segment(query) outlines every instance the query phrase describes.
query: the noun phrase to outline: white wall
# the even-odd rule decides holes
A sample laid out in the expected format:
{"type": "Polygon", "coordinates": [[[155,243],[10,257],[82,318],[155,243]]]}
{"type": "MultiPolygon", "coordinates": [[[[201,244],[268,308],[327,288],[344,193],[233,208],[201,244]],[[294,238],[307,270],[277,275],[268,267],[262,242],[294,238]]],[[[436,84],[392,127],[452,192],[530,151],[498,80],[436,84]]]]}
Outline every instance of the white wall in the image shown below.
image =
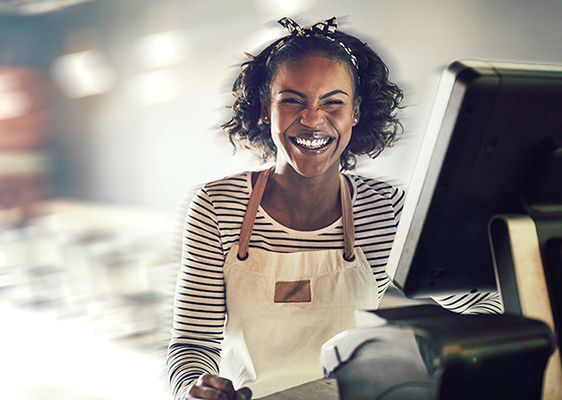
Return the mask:
{"type": "MultiPolygon", "coordinates": [[[[69,100],[63,103],[67,118],[57,140],[67,141],[58,154],[68,194],[100,200],[171,207],[177,204],[190,186],[258,165],[252,156],[242,151],[232,158],[230,144],[216,128],[229,116],[224,107],[230,103],[228,88],[246,51],[255,53],[263,38],[284,35],[284,30],[273,22],[287,14],[303,24],[338,16],[341,30],[360,36],[379,52],[391,69],[391,78],[405,90],[407,107],[402,114],[406,131],[401,141],[373,162],[361,160],[360,173],[383,177],[407,188],[440,73],[447,64],[456,59],[473,58],[562,64],[562,2],[549,0],[419,0],[369,1],[314,0],[302,1],[292,12],[270,0],[239,1],[213,0],[204,2],[184,0],[143,2],[117,7],[100,0],[103,5],[98,27],[98,42],[116,73],[116,84],[111,92],[88,99],[69,100]],[[174,16],[160,23],[184,32],[189,44],[185,61],[169,69],[181,96],[172,102],[142,107],[131,93],[131,83],[134,76],[145,71],[133,58],[131,48],[137,38],[154,29],[144,12],[149,9],[151,16],[163,3],[175,7],[174,16]]],[[[74,23],[68,34],[81,28],[74,23]]]]}

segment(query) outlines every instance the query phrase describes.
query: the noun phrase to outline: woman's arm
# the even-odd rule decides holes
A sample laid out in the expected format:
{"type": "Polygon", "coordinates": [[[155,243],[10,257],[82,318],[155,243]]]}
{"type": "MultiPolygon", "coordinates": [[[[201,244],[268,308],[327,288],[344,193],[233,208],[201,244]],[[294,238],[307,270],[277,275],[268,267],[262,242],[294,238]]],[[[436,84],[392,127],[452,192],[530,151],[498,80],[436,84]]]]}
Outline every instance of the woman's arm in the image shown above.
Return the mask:
{"type": "Polygon", "coordinates": [[[182,258],[180,270],[177,279],[171,342],[168,349],[167,363],[170,382],[176,399],[184,392],[186,387],[196,382],[202,374],[218,375],[221,345],[223,336],[226,306],[223,273],[224,256],[216,214],[210,196],[203,188],[194,197],[188,210],[183,232],[182,258]]]}
{"type": "MultiPolygon", "coordinates": [[[[386,191],[386,195],[390,202],[392,208],[394,219],[394,227],[397,229],[403,209],[405,197],[405,190],[395,187],[389,185],[386,191]]],[[[390,280],[386,272],[386,261],[384,266],[378,268],[372,267],[374,275],[377,280],[379,288],[379,300],[381,300],[390,284],[390,280]]],[[[387,257],[385,261],[389,260],[387,255],[387,257]]]]}
{"type": "Polygon", "coordinates": [[[454,312],[464,314],[499,314],[503,313],[503,305],[498,292],[486,292],[482,293],[466,294],[456,295],[452,295],[433,297],[434,302],[435,301],[443,307],[454,312]]]}
{"type": "Polygon", "coordinates": [[[401,189],[384,182],[373,179],[358,176],[354,178],[357,192],[354,207],[354,213],[356,246],[360,246],[370,265],[378,286],[378,296],[379,300],[383,297],[390,283],[386,270],[387,262],[389,257],[404,204],[405,192],[401,189]]]}

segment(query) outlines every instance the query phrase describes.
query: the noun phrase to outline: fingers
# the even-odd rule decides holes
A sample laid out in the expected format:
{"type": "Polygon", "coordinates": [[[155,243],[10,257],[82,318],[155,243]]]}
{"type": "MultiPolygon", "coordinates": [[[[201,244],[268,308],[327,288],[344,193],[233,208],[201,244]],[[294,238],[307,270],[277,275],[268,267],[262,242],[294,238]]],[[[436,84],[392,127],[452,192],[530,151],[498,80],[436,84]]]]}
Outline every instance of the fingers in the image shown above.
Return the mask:
{"type": "Polygon", "coordinates": [[[199,377],[198,381],[198,385],[200,384],[204,386],[208,386],[213,388],[218,389],[226,393],[230,396],[234,394],[235,392],[232,382],[228,379],[216,375],[204,374],[199,377]]]}
{"type": "Polygon", "coordinates": [[[236,395],[235,399],[238,400],[246,400],[251,399],[252,393],[250,389],[246,387],[243,387],[236,391],[236,395]]]}
{"type": "Polygon", "coordinates": [[[232,400],[236,398],[235,391],[233,386],[230,380],[214,375],[204,374],[200,376],[195,385],[190,387],[187,392],[187,399],[207,399],[228,400],[232,400]]]}
{"type": "Polygon", "coordinates": [[[190,400],[195,399],[223,400],[231,400],[232,398],[225,393],[215,388],[202,386],[194,385],[187,391],[187,395],[186,399],[190,400]]]}

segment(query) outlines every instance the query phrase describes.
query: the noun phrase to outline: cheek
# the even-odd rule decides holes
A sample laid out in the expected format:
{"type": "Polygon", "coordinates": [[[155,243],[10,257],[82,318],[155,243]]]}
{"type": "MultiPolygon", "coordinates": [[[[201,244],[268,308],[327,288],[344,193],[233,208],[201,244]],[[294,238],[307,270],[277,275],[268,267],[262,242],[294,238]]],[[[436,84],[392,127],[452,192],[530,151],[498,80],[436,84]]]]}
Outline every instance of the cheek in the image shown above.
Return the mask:
{"type": "Polygon", "coordinates": [[[353,121],[353,117],[350,113],[346,111],[346,112],[342,113],[335,118],[333,118],[333,121],[335,121],[335,125],[340,133],[343,135],[350,135],[352,129],[354,125],[353,121]]]}
{"type": "Polygon", "coordinates": [[[285,110],[277,110],[273,109],[271,115],[271,120],[270,127],[272,135],[282,135],[299,117],[293,112],[285,110]]]}
{"type": "Polygon", "coordinates": [[[345,148],[351,140],[351,139],[353,132],[353,119],[348,117],[344,120],[340,121],[340,125],[338,127],[338,131],[340,132],[341,138],[341,146],[345,148]]]}

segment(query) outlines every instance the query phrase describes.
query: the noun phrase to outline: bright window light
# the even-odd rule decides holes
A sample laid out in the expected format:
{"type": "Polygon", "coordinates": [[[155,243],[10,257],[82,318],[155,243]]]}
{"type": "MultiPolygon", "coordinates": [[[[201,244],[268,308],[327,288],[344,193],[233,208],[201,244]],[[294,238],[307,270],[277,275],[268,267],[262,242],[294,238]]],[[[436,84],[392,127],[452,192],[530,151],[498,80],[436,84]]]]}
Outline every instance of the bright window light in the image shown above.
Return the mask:
{"type": "Polygon", "coordinates": [[[8,73],[0,74],[0,120],[20,117],[26,114],[31,109],[31,99],[29,94],[22,90],[18,89],[17,81],[8,73]]]}
{"type": "Polygon", "coordinates": [[[105,93],[111,90],[115,83],[115,73],[104,54],[95,50],[90,50],[82,52],[74,53],[61,56],[54,61],[52,67],[52,74],[53,78],[65,95],[71,98],[78,98],[105,93]]]}
{"type": "Polygon", "coordinates": [[[154,69],[179,64],[185,61],[189,48],[189,44],[186,36],[181,32],[172,30],[155,34],[146,35],[138,39],[133,46],[133,55],[141,68],[146,69],[154,69]]]}
{"type": "Polygon", "coordinates": [[[12,91],[10,92],[6,92],[0,93],[0,120],[20,117],[24,115],[29,111],[31,103],[30,97],[27,92],[21,91],[12,91]]]}

